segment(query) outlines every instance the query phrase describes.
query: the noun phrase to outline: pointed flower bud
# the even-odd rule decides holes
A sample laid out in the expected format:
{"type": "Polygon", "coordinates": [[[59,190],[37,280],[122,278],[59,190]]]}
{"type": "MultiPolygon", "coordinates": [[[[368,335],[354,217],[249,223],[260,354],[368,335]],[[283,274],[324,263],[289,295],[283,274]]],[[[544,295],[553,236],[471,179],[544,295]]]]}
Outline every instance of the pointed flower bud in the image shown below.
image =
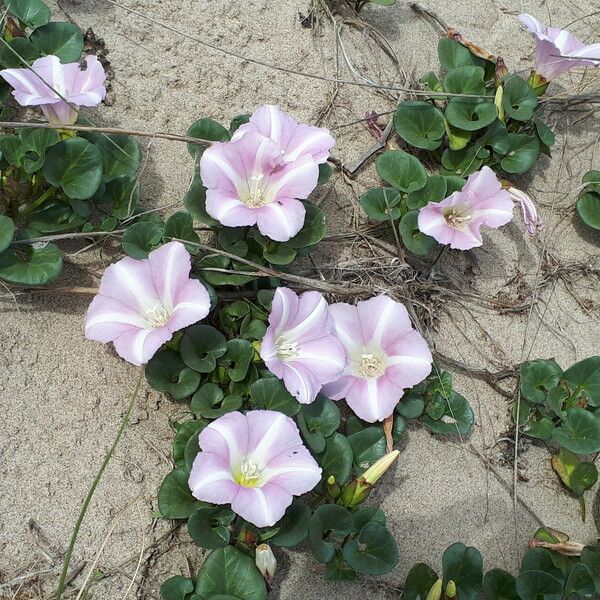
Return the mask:
{"type": "Polygon", "coordinates": [[[445,594],[447,598],[451,599],[456,598],[457,594],[457,590],[455,582],[451,580],[447,583],[445,594]]]}
{"type": "Polygon", "coordinates": [[[395,461],[400,453],[399,450],[393,450],[377,461],[363,473],[362,477],[368,484],[374,485],[387,471],[395,461]]]}
{"type": "Polygon", "coordinates": [[[257,567],[267,584],[270,585],[275,574],[277,564],[276,559],[269,545],[263,543],[256,547],[255,562],[257,567]]]}
{"type": "Polygon", "coordinates": [[[442,579],[438,579],[432,587],[427,595],[426,600],[441,600],[442,596],[443,583],[442,579]]]}
{"type": "Polygon", "coordinates": [[[542,218],[541,218],[533,201],[528,195],[521,190],[513,187],[509,187],[508,192],[512,200],[520,205],[524,222],[527,230],[530,235],[535,235],[544,228],[544,224],[542,218]]]}
{"type": "Polygon", "coordinates": [[[578,542],[568,540],[566,541],[555,543],[548,542],[534,538],[529,543],[529,547],[532,548],[538,547],[548,549],[566,556],[581,556],[582,550],[584,549],[585,545],[578,542]]]}

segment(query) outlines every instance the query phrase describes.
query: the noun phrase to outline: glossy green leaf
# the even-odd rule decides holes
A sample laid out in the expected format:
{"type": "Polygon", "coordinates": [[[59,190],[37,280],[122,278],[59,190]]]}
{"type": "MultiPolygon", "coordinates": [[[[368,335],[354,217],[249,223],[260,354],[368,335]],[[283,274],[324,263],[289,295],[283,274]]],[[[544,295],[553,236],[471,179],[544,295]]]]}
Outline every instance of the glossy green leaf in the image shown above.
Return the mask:
{"type": "Polygon", "coordinates": [[[104,181],[106,182],[121,176],[136,176],[141,162],[141,151],[139,143],[131,136],[119,134],[108,134],[97,132],[86,132],[81,134],[81,136],[93,143],[100,151],[102,159],[103,171],[102,176],[104,181]]]}
{"type": "Polygon", "coordinates": [[[516,581],[514,576],[500,569],[494,569],[485,573],[483,580],[483,594],[485,600],[519,600],[516,589],[516,581]]]}
{"type": "Polygon", "coordinates": [[[583,564],[579,563],[574,565],[569,574],[564,589],[564,598],[596,598],[596,588],[593,577],[587,567],[583,564]]]}
{"type": "Polygon", "coordinates": [[[456,543],[447,548],[442,559],[444,584],[447,585],[448,581],[452,580],[456,585],[458,597],[464,600],[477,600],[482,590],[483,578],[483,561],[480,553],[475,547],[468,547],[461,543],[456,543]]]}
{"type": "Polygon", "coordinates": [[[311,515],[311,511],[309,507],[298,498],[294,498],[293,502],[287,509],[283,517],[278,523],[279,531],[269,541],[276,545],[287,548],[296,546],[304,540],[308,536],[308,532],[311,515]]]}
{"type": "Polygon", "coordinates": [[[224,355],[227,351],[227,342],[224,336],[218,331],[211,326],[200,324],[196,324],[186,329],[182,338],[180,349],[181,356],[186,365],[200,373],[211,373],[216,367],[216,360],[224,355]]]}
{"type": "Polygon", "coordinates": [[[155,250],[160,245],[163,234],[163,227],[156,223],[142,221],[138,221],[125,229],[122,236],[122,247],[124,252],[129,256],[136,259],[144,259],[148,257],[149,252],[155,250]]]}
{"type": "Polygon", "coordinates": [[[354,525],[352,514],[347,509],[337,505],[331,504],[325,504],[318,507],[314,512],[311,518],[309,526],[309,537],[312,549],[316,559],[322,563],[327,563],[334,557],[336,549],[335,539],[340,541],[353,531],[354,525]]]}
{"type": "Polygon", "coordinates": [[[89,198],[94,195],[102,180],[103,169],[102,164],[102,156],[98,148],[93,144],[82,138],[74,137],[60,142],[52,147],[47,151],[43,169],[44,176],[51,185],[62,188],[64,192],[69,198],[84,199],[89,198]]]}
{"type": "Polygon", "coordinates": [[[419,417],[423,412],[425,403],[421,396],[417,393],[413,393],[410,391],[400,400],[396,407],[396,411],[405,418],[412,419],[419,417]]]}
{"type": "Polygon", "coordinates": [[[47,150],[58,143],[60,140],[60,136],[56,130],[42,128],[28,129],[19,129],[19,136],[22,155],[20,158],[19,163],[29,175],[34,173],[41,168],[45,160],[47,150]]]}
{"type": "Polygon", "coordinates": [[[270,263],[276,265],[288,265],[297,257],[297,251],[285,243],[278,243],[272,242],[269,244],[273,247],[269,250],[265,250],[263,254],[263,258],[270,263]]]}
{"type": "Polygon", "coordinates": [[[596,546],[587,546],[582,550],[581,557],[581,561],[588,569],[595,583],[596,591],[600,594],[600,547],[596,546]]]}
{"type": "Polygon", "coordinates": [[[4,252],[10,245],[13,239],[15,231],[15,228],[13,220],[10,217],[0,214],[0,253],[4,252]]]}
{"type": "Polygon", "coordinates": [[[437,246],[437,241],[433,238],[421,232],[418,227],[418,217],[419,211],[415,210],[411,210],[404,215],[401,220],[399,226],[399,232],[403,243],[409,251],[419,256],[424,256],[437,246]]]}
{"type": "Polygon", "coordinates": [[[451,395],[446,402],[446,408],[442,417],[438,420],[434,420],[427,416],[423,418],[424,425],[434,432],[449,435],[465,435],[469,433],[474,422],[474,413],[469,403],[463,396],[458,393],[453,391],[451,395]]]}
{"type": "Polygon", "coordinates": [[[325,577],[325,581],[354,581],[357,577],[356,571],[344,560],[340,551],[336,550],[332,559],[326,564],[325,577]]]}
{"type": "Polygon", "coordinates": [[[229,596],[242,600],[266,600],[267,594],[265,583],[253,560],[248,556],[232,546],[227,546],[212,551],[210,555],[206,558],[197,576],[195,591],[202,599],[211,599],[215,600],[219,597],[229,596]]]}
{"type": "Polygon", "coordinates": [[[379,156],[376,162],[376,169],[380,177],[393,186],[401,191],[409,193],[424,187],[427,181],[427,174],[425,169],[421,162],[415,157],[401,150],[392,150],[386,152],[379,156]]]}
{"type": "Polygon", "coordinates": [[[191,471],[194,461],[196,457],[200,451],[199,444],[199,435],[202,430],[202,427],[194,433],[188,439],[184,449],[183,457],[183,461],[175,466],[183,466],[189,471],[191,471]]]}
{"type": "Polygon", "coordinates": [[[40,55],[39,51],[33,45],[28,38],[21,37],[17,37],[9,40],[5,40],[0,46],[0,64],[6,68],[27,68],[23,61],[30,66],[40,55]]]}
{"type": "Polygon", "coordinates": [[[446,132],[448,139],[448,143],[450,150],[462,150],[468,145],[473,136],[473,132],[469,131],[465,131],[452,126],[446,120],[445,123],[446,132]]]}
{"type": "Polygon", "coordinates": [[[519,574],[516,580],[516,588],[518,595],[521,600],[563,600],[562,590],[563,586],[562,582],[551,575],[543,571],[529,570],[531,571],[525,571],[519,574]]]}
{"type": "Polygon", "coordinates": [[[322,185],[327,182],[330,178],[333,170],[331,166],[327,163],[320,163],[319,166],[319,174],[318,178],[317,185],[322,185]]]}
{"type": "Polygon", "coordinates": [[[395,540],[389,531],[379,523],[372,522],[366,524],[360,531],[357,536],[348,540],[343,549],[343,557],[349,565],[357,571],[373,575],[379,575],[390,572],[398,562],[398,552],[395,540]]]}
{"type": "Polygon", "coordinates": [[[227,546],[230,538],[230,533],[229,526],[235,518],[235,513],[228,508],[220,506],[201,506],[195,510],[188,520],[187,526],[190,536],[198,546],[209,549],[214,549],[227,546]]]}
{"type": "Polygon", "coordinates": [[[202,275],[205,280],[212,285],[216,286],[225,285],[230,285],[237,286],[245,284],[257,278],[253,276],[240,275],[211,271],[211,269],[220,269],[241,270],[246,271],[250,268],[248,266],[238,262],[232,262],[228,257],[215,255],[205,257],[196,264],[202,271],[202,275]]]}
{"type": "Polygon", "coordinates": [[[445,131],[443,114],[440,109],[428,102],[416,101],[406,101],[399,104],[394,117],[394,127],[399,135],[409,144],[416,147],[431,150],[438,148],[441,144],[445,131]]]}
{"type": "Polygon", "coordinates": [[[438,56],[440,63],[444,69],[449,71],[456,68],[466,66],[479,65],[482,61],[473,56],[469,50],[451,38],[443,37],[438,41],[438,56]]]}
{"type": "MultiPolygon", "coordinates": [[[[477,155],[477,150],[476,146],[469,146],[461,150],[456,151],[449,149],[444,150],[442,157],[442,166],[449,173],[443,173],[447,176],[451,173],[458,175],[457,179],[467,176],[480,169],[483,162],[477,155]]],[[[451,193],[448,188],[447,195],[451,193]]]]}
{"type": "Polygon", "coordinates": [[[520,367],[521,390],[522,396],[534,403],[542,403],[546,398],[548,391],[556,386],[561,378],[562,372],[562,368],[552,359],[548,360],[540,359],[523,363],[520,367]]]}
{"type": "Polygon", "coordinates": [[[325,449],[326,443],[325,439],[335,432],[339,426],[340,422],[340,411],[334,402],[324,396],[319,395],[315,401],[310,404],[301,406],[298,416],[298,425],[305,440],[313,452],[320,453],[325,449]]]}
{"type": "Polygon", "coordinates": [[[467,65],[465,66],[457,67],[450,70],[443,81],[443,87],[445,91],[454,94],[485,95],[484,69],[479,66],[467,65]]]}
{"type": "Polygon", "coordinates": [[[438,579],[436,572],[428,565],[423,563],[417,563],[411,568],[404,585],[402,600],[428,600],[428,595],[432,587],[438,579]]]}
{"type": "Polygon", "coordinates": [[[47,244],[39,247],[31,245],[22,245],[7,249],[0,255],[0,279],[13,283],[28,285],[42,285],[50,282],[57,278],[62,269],[62,252],[53,244],[47,244]]]}
{"type": "Polygon", "coordinates": [[[376,221],[389,221],[390,217],[394,220],[401,216],[401,209],[399,205],[401,200],[400,191],[394,188],[387,187],[383,188],[375,188],[368,191],[360,198],[360,203],[367,216],[376,221]]]}
{"type": "MultiPolygon", "coordinates": [[[[104,198],[111,204],[113,216],[120,220],[126,219],[132,216],[139,200],[139,186],[136,178],[128,176],[123,176],[114,179],[107,183],[105,187],[104,198]]],[[[155,244],[150,244],[151,248],[155,244]]]]}
{"type": "Polygon", "coordinates": [[[567,411],[562,421],[561,426],[555,429],[553,433],[553,440],[563,447],[577,454],[589,454],[600,451],[600,418],[588,411],[581,408],[572,408],[567,411]]]}
{"type": "Polygon", "coordinates": [[[373,464],[386,453],[386,443],[383,431],[380,427],[370,426],[363,430],[348,436],[348,440],[352,449],[354,464],[358,472],[361,473],[373,464]]]}
{"type": "Polygon", "coordinates": [[[178,467],[166,476],[161,485],[158,494],[158,507],[161,514],[164,518],[175,519],[186,519],[190,517],[200,505],[200,502],[192,496],[188,483],[189,472],[184,468],[178,467]]]}
{"type": "Polygon", "coordinates": [[[354,532],[358,534],[363,527],[369,523],[376,523],[385,527],[386,521],[385,513],[379,508],[375,506],[369,506],[358,510],[353,513],[354,523],[354,532]]]}
{"type": "Polygon", "coordinates": [[[336,432],[326,440],[325,449],[322,454],[317,457],[319,463],[323,471],[323,476],[325,480],[333,474],[338,484],[344,484],[349,480],[353,462],[353,455],[351,446],[346,436],[340,433],[336,432]]]}
{"type": "Polygon", "coordinates": [[[600,193],[584,192],[579,197],[576,206],[579,215],[585,224],[595,229],[600,230],[600,193]]]}
{"type": "Polygon", "coordinates": [[[205,207],[206,201],[206,189],[203,185],[198,169],[196,169],[191,183],[184,197],[184,205],[186,209],[192,216],[195,220],[212,227],[220,224],[208,214],[205,207]]]}
{"type": "Polygon", "coordinates": [[[406,204],[409,210],[420,209],[430,202],[438,202],[447,197],[447,180],[445,177],[438,175],[433,175],[428,178],[425,186],[419,190],[411,193],[407,196],[406,204]]]}
{"type": "Polygon", "coordinates": [[[514,74],[504,81],[503,90],[502,102],[506,115],[518,121],[530,121],[538,104],[538,99],[532,87],[523,79],[514,74]]]}
{"type": "Polygon", "coordinates": [[[230,123],[229,132],[232,137],[235,132],[240,126],[250,121],[251,115],[249,114],[243,114],[237,116],[232,119],[230,123]]]}
{"type": "Polygon", "coordinates": [[[228,413],[240,409],[243,402],[242,398],[236,395],[230,395],[226,396],[221,388],[217,385],[213,383],[204,383],[192,397],[190,408],[192,412],[208,419],[215,419],[228,413]]]}
{"type": "Polygon", "coordinates": [[[49,22],[51,14],[49,8],[40,0],[5,0],[5,4],[8,8],[9,12],[29,27],[34,28],[42,26],[49,22]]]}
{"type": "Polygon", "coordinates": [[[300,405],[296,399],[288,392],[281,380],[275,377],[266,377],[258,380],[251,385],[250,390],[251,402],[254,408],[267,410],[278,411],[290,417],[296,415],[300,409],[300,405]]]}
{"type": "MultiPolygon", "coordinates": [[[[187,132],[187,136],[201,139],[202,140],[225,142],[229,141],[231,136],[227,129],[215,121],[209,118],[201,118],[193,123],[189,128],[187,132]]],[[[187,147],[190,154],[195,157],[200,149],[202,152],[209,144],[198,144],[188,143],[187,147]]]]}
{"type": "Polygon", "coordinates": [[[191,579],[181,576],[175,576],[166,580],[161,586],[160,590],[161,598],[164,600],[188,600],[190,595],[194,590],[194,583],[191,579]]]}
{"type": "Polygon", "coordinates": [[[200,241],[198,234],[194,231],[192,219],[191,215],[184,211],[178,211],[169,217],[165,224],[163,236],[166,242],[174,239],[182,242],[189,253],[194,254],[198,252],[198,244],[200,241]]]}
{"type": "Polygon", "coordinates": [[[507,155],[501,161],[500,166],[508,173],[523,173],[529,170],[534,164],[540,152],[540,145],[538,139],[527,134],[509,133],[508,138],[509,147],[507,155]]]}
{"type": "Polygon", "coordinates": [[[219,360],[219,364],[227,365],[228,369],[227,373],[232,381],[236,382],[240,382],[245,378],[254,355],[254,350],[248,340],[238,338],[227,341],[227,351],[219,360]]]}
{"type": "Polygon", "coordinates": [[[446,108],[445,115],[448,122],[453,126],[459,129],[467,131],[477,131],[489,125],[495,121],[497,117],[497,111],[493,102],[468,98],[453,97],[449,102],[446,108]]]}
{"type": "Polygon", "coordinates": [[[84,49],[84,42],[82,33],[78,26],[68,22],[51,22],[34,30],[29,38],[32,44],[41,55],[53,55],[58,56],[62,64],[69,63],[78,62],[84,49]]]}
{"type": "Polygon", "coordinates": [[[563,378],[567,383],[569,387],[578,399],[583,400],[591,406],[595,407],[600,406],[600,356],[592,356],[576,363],[563,373],[563,378]]]}
{"type": "Polygon", "coordinates": [[[575,496],[582,496],[584,492],[594,486],[598,478],[598,472],[594,463],[582,461],[576,454],[562,447],[558,454],[553,456],[551,462],[553,468],[567,488],[571,490],[575,496]]]}
{"type": "Polygon", "coordinates": [[[146,378],[151,387],[159,391],[170,394],[174,400],[179,401],[184,399],[192,395],[198,387],[200,382],[200,375],[186,365],[183,361],[178,353],[170,349],[163,349],[158,352],[152,357],[147,366],[145,372],[146,378]]]}
{"type": "Polygon", "coordinates": [[[552,420],[546,417],[542,417],[541,419],[534,421],[530,421],[524,429],[524,433],[530,437],[549,441],[552,437],[555,426],[552,420]]]}
{"type": "Polygon", "coordinates": [[[203,429],[207,424],[205,421],[197,419],[192,419],[182,423],[177,427],[175,436],[172,447],[173,459],[177,467],[178,466],[184,466],[185,462],[185,448],[188,442],[195,434],[203,429]]]}
{"type": "Polygon", "coordinates": [[[307,201],[303,202],[306,211],[304,224],[301,230],[285,244],[295,249],[313,246],[320,242],[326,233],[326,214],[322,209],[310,202],[307,201]]]}

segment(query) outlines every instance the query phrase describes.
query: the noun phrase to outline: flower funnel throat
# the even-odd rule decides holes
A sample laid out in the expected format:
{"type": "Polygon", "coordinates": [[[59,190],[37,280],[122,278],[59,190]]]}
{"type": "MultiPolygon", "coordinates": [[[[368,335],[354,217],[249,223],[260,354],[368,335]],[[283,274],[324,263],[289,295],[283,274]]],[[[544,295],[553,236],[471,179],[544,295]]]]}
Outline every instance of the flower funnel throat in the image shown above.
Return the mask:
{"type": "Polygon", "coordinates": [[[189,478],[189,485],[193,495],[199,500],[220,504],[231,504],[232,510],[246,520],[258,527],[272,526],[282,518],[293,497],[311,491],[321,479],[321,469],[303,444],[298,429],[292,419],[277,411],[259,410],[246,413],[231,412],[210,423],[199,435],[200,451],[194,461],[189,478]]]}
{"type": "Polygon", "coordinates": [[[200,282],[189,277],[191,266],[190,256],[181,242],[170,242],[151,252],[146,260],[137,260],[127,257],[108,267],[101,280],[99,293],[93,300],[86,315],[85,324],[85,334],[87,338],[106,343],[112,341],[118,354],[135,365],[146,364],[163,343],[171,339],[173,333],[206,317],[210,308],[209,294],[200,282]]]}
{"type": "Polygon", "coordinates": [[[413,329],[405,307],[384,295],[353,305],[343,303],[331,305],[330,310],[333,317],[335,333],[345,349],[347,357],[346,365],[340,379],[324,386],[323,393],[334,400],[345,399],[350,407],[360,418],[369,422],[382,421],[391,414],[406,389],[422,381],[431,371],[432,357],[425,341],[419,333],[413,329]]]}
{"type": "Polygon", "coordinates": [[[341,375],[346,360],[345,351],[333,332],[333,322],[327,303],[319,292],[305,292],[298,296],[288,288],[278,288],[275,293],[269,318],[269,325],[262,342],[260,354],[268,369],[283,381],[286,388],[300,403],[307,404],[313,402],[324,384],[334,381],[341,375]]]}

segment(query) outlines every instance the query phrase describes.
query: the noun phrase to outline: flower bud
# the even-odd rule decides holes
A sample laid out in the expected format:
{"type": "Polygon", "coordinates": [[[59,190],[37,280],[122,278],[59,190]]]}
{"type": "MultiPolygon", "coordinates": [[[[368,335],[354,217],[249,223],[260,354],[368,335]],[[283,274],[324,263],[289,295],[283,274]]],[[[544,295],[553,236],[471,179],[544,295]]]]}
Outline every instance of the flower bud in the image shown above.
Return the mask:
{"type": "Polygon", "coordinates": [[[543,221],[539,215],[536,207],[531,198],[525,193],[523,191],[513,187],[509,187],[507,190],[512,200],[520,205],[521,210],[524,222],[527,230],[530,235],[535,235],[542,229],[544,225],[543,221]]]}
{"type": "Polygon", "coordinates": [[[270,585],[275,574],[277,564],[276,559],[269,545],[264,543],[257,546],[255,556],[255,563],[267,584],[270,585]]]}
{"type": "Polygon", "coordinates": [[[438,579],[432,587],[427,595],[426,600],[441,600],[442,596],[443,583],[442,579],[438,579]]]}
{"type": "Polygon", "coordinates": [[[446,586],[445,594],[447,598],[451,599],[455,598],[457,594],[457,590],[455,582],[451,579],[446,586]]]}
{"type": "Polygon", "coordinates": [[[503,102],[503,95],[504,89],[502,84],[499,84],[496,90],[495,96],[494,103],[496,107],[499,120],[505,122],[505,112],[503,102]]]}
{"type": "Polygon", "coordinates": [[[538,547],[548,549],[566,556],[581,556],[582,551],[586,545],[577,542],[568,540],[556,543],[547,542],[535,538],[529,541],[529,547],[532,548],[538,547]]]}
{"type": "Polygon", "coordinates": [[[362,477],[368,484],[374,485],[385,473],[395,461],[400,453],[399,450],[393,450],[377,461],[363,473],[362,477]]]}

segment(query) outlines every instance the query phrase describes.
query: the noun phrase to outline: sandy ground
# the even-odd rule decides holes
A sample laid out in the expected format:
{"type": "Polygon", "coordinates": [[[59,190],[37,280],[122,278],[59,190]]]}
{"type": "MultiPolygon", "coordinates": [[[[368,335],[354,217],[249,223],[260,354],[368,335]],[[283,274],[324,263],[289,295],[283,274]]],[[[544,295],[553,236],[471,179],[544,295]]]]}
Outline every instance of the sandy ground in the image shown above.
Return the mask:
{"type": "MultiPolygon", "coordinates": [[[[90,297],[81,295],[36,294],[2,299],[0,386],[3,420],[0,468],[0,598],[44,598],[52,590],[81,501],[115,433],[137,373],[108,348],[84,339],[81,324],[90,297]],[[24,583],[17,596],[11,583],[24,583]]],[[[326,584],[321,568],[304,547],[278,556],[280,565],[272,596],[284,600],[341,598],[360,593],[374,599],[397,598],[406,573],[416,561],[430,561],[437,569],[443,549],[456,540],[479,547],[484,553],[486,566],[513,570],[540,521],[587,543],[597,537],[591,512],[582,524],[576,501],[564,492],[550,468],[548,450],[528,445],[520,455],[518,492],[524,503],[515,512],[511,495],[512,467],[503,457],[513,449],[501,441],[510,426],[509,401],[480,380],[456,373],[456,386],[475,407],[478,422],[470,439],[440,439],[417,427],[410,429],[397,468],[372,498],[383,505],[400,550],[400,565],[388,575],[379,579],[364,577],[351,584],[326,584]]],[[[588,106],[552,115],[558,138],[552,159],[541,159],[533,172],[516,182],[534,195],[548,224],[540,239],[528,239],[520,222],[486,234],[484,247],[458,257],[446,255],[437,266],[437,276],[484,296],[534,302],[535,310],[500,314],[461,296],[439,303],[433,296],[422,301],[436,307],[437,328],[428,337],[439,351],[471,366],[500,370],[530,357],[555,357],[563,367],[598,351],[598,279],[582,267],[598,268],[598,238],[581,228],[573,209],[580,176],[594,164],[599,169],[600,122],[588,106]],[[541,257],[550,253],[553,269],[542,269],[541,257]]],[[[392,110],[394,98],[363,88],[345,86],[275,71],[222,55],[101,0],[61,0],[61,8],[84,29],[91,26],[105,40],[114,72],[114,104],[92,114],[97,123],[151,131],[183,133],[194,119],[206,115],[224,122],[265,102],[276,103],[300,119],[337,127],[335,157],[351,163],[374,142],[362,125],[344,126],[372,111],[392,110]]],[[[435,31],[401,0],[394,8],[368,7],[362,17],[382,33],[398,57],[399,67],[362,30],[337,21],[343,46],[336,42],[332,22],[325,18],[318,27],[304,28],[299,20],[309,12],[308,0],[250,0],[243,3],[227,0],[121,0],[127,6],[220,47],[306,73],[353,78],[346,59],[362,74],[380,83],[400,83],[403,70],[418,75],[437,67],[435,31]]],[[[96,565],[88,598],[121,599],[134,577],[132,593],[143,599],[157,599],[160,582],[171,575],[195,573],[204,556],[185,534],[172,531],[173,523],[153,520],[158,485],[170,468],[171,422],[182,416],[184,408],[145,388],[135,409],[133,421],[93,500],[76,548],[72,566],[88,570],[106,536],[110,537],[96,565]]],[[[566,3],[555,0],[430,0],[428,6],[468,37],[505,58],[512,69],[526,69],[532,58],[533,41],[521,29],[515,15],[523,9],[554,25],[575,22],[570,28],[586,40],[600,39],[600,19],[584,17],[599,8],[590,0],[566,3]]],[[[144,140],[148,161],[141,179],[144,205],[172,209],[182,200],[193,166],[183,144],[144,140]]],[[[323,201],[333,231],[343,231],[362,218],[355,198],[378,181],[371,164],[351,183],[334,176],[332,191],[323,201]]],[[[60,284],[67,286],[90,286],[115,255],[109,246],[71,256],[60,284]]],[[[585,79],[577,72],[553,84],[552,94],[598,88],[598,71],[585,79]]],[[[322,265],[339,260],[339,247],[325,244],[315,260],[322,265]]],[[[56,3],[56,18],[65,18],[56,3]]]]}

